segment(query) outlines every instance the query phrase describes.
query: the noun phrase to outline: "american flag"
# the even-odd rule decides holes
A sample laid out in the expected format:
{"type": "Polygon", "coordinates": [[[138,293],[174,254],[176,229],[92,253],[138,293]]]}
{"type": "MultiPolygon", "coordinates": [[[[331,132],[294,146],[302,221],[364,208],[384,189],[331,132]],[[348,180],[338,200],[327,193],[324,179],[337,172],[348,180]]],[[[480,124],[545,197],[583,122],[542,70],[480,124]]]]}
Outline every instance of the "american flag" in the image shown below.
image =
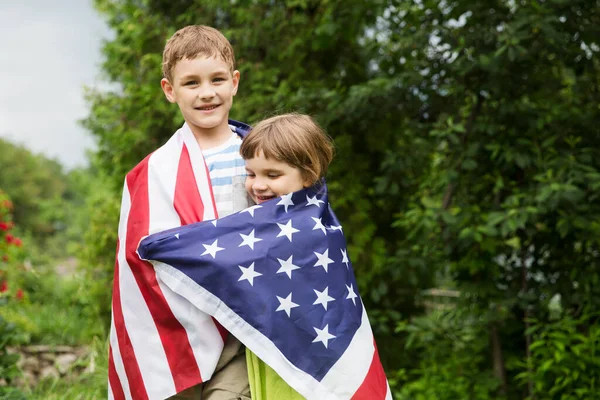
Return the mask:
{"type": "Polygon", "coordinates": [[[319,185],[280,197],[220,219],[181,227],[152,235],[142,240],[138,249],[140,258],[153,262],[161,281],[203,311],[213,316],[229,331],[272,368],[292,387],[309,400],[340,399],[391,400],[391,394],[378,354],[370,324],[358,291],[351,261],[348,256],[342,227],[329,205],[326,184],[319,185]]]}
{"type": "MultiPolygon", "coordinates": [[[[108,399],[162,400],[209,379],[212,375],[222,350],[227,332],[212,318],[158,280],[152,264],[139,259],[136,251],[140,240],[147,235],[168,229],[217,217],[209,175],[199,146],[188,126],[184,124],[166,144],[147,157],[126,176],[123,192],[114,278],[108,373],[108,399]]],[[[250,127],[236,121],[230,121],[230,127],[242,137],[250,127]]]]}

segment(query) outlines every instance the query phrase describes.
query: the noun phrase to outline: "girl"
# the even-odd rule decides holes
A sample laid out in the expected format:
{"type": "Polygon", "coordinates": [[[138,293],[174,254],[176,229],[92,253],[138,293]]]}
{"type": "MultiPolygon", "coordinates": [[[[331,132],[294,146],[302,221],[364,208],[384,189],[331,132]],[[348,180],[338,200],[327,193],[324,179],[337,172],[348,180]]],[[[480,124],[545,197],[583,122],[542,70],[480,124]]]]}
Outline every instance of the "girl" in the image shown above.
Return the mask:
{"type": "MultiPolygon", "coordinates": [[[[240,152],[246,163],[246,190],[257,205],[270,200],[314,185],[325,176],[333,155],[332,141],[310,116],[292,113],[269,118],[259,123],[242,142],[240,152]]],[[[293,389],[273,370],[246,348],[249,382],[253,400],[300,400],[305,398],[293,389]]]]}

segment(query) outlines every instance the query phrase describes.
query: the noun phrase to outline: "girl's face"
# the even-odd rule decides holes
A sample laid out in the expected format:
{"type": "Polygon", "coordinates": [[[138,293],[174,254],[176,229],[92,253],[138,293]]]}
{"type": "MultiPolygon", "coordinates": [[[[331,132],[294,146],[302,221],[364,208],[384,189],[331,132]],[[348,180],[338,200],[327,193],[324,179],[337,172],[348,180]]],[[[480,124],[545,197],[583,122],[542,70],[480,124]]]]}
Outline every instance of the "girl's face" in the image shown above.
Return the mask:
{"type": "Polygon", "coordinates": [[[293,167],[286,163],[265,158],[263,153],[261,152],[253,158],[246,160],[246,166],[247,176],[245,185],[247,191],[256,204],[260,204],[273,198],[288,194],[311,186],[310,182],[302,177],[301,171],[297,168],[293,167]]]}

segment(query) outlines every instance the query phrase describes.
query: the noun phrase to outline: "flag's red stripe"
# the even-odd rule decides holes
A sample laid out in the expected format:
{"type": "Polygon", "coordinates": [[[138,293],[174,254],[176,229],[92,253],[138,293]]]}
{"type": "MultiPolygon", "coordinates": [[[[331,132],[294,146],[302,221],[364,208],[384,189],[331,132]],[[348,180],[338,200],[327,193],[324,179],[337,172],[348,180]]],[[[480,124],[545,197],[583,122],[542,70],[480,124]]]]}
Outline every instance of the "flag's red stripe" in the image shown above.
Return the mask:
{"type": "Polygon", "coordinates": [[[127,183],[131,198],[131,209],[129,215],[127,227],[126,258],[144,299],[155,322],[173,378],[176,390],[178,392],[202,382],[199,369],[185,329],[173,314],[159,286],[154,269],[150,263],[140,260],[136,252],[140,239],[148,234],[149,228],[148,162],[149,156],[127,176],[127,183]]]}
{"type": "Polygon", "coordinates": [[[369,370],[365,379],[355,394],[353,395],[352,400],[385,400],[387,393],[387,379],[379,358],[377,347],[374,341],[375,348],[372,361],[369,370]]]}
{"type": "MultiPolygon", "coordinates": [[[[184,143],[179,163],[174,198],[174,207],[180,217],[181,224],[184,225],[202,221],[204,213],[204,204],[199,193],[188,150],[184,143]]],[[[228,333],[216,319],[212,318],[224,343],[228,333]]],[[[213,189],[209,179],[208,185],[210,192],[211,198],[214,199],[213,189]]],[[[215,203],[213,201],[214,215],[217,216],[217,212],[215,203]]],[[[208,169],[205,163],[206,172],[206,176],[210,177],[208,169]]]]}
{"type": "Polygon", "coordinates": [[[125,397],[123,389],[115,368],[113,356],[112,347],[109,347],[109,357],[108,374],[108,378],[113,396],[114,400],[125,400],[125,397]]]}
{"type": "Polygon", "coordinates": [[[214,317],[211,317],[222,339],[225,344],[225,342],[229,333],[214,317]]]}
{"type": "Polygon", "coordinates": [[[185,225],[202,221],[204,213],[204,204],[199,193],[192,166],[188,150],[184,143],[182,150],[181,156],[179,160],[174,198],[174,207],[180,217],[181,225],[185,225]]]}
{"type": "MultiPolygon", "coordinates": [[[[136,358],[130,338],[125,326],[121,303],[119,273],[120,267],[118,261],[115,264],[115,278],[113,288],[113,309],[114,323],[119,349],[129,384],[130,391],[134,400],[146,400],[148,397],[140,370],[136,358]]],[[[117,256],[119,253],[119,240],[117,243],[117,256]]]]}
{"type": "MultiPolygon", "coordinates": [[[[224,343],[225,343],[227,337],[229,333],[214,317],[211,317],[224,343]]],[[[211,181],[208,178],[208,183],[211,199],[214,199],[214,194],[211,181]]],[[[218,212],[216,206],[216,201],[212,201],[215,218],[218,218],[218,212]]],[[[208,177],[210,177],[210,170],[209,172],[208,167],[205,162],[204,164],[207,178],[208,177]]]]}

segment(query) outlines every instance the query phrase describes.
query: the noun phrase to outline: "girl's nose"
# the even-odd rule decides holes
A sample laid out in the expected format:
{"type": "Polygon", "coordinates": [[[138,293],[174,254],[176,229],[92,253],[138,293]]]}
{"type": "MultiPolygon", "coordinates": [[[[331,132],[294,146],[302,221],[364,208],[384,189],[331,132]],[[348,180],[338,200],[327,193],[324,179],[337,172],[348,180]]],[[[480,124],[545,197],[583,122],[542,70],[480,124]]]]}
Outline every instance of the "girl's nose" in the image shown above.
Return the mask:
{"type": "Polygon", "coordinates": [[[258,191],[263,191],[267,189],[267,187],[266,182],[262,179],[257,177],[254,181],[252,186],[253,190],[258,191]]]}

